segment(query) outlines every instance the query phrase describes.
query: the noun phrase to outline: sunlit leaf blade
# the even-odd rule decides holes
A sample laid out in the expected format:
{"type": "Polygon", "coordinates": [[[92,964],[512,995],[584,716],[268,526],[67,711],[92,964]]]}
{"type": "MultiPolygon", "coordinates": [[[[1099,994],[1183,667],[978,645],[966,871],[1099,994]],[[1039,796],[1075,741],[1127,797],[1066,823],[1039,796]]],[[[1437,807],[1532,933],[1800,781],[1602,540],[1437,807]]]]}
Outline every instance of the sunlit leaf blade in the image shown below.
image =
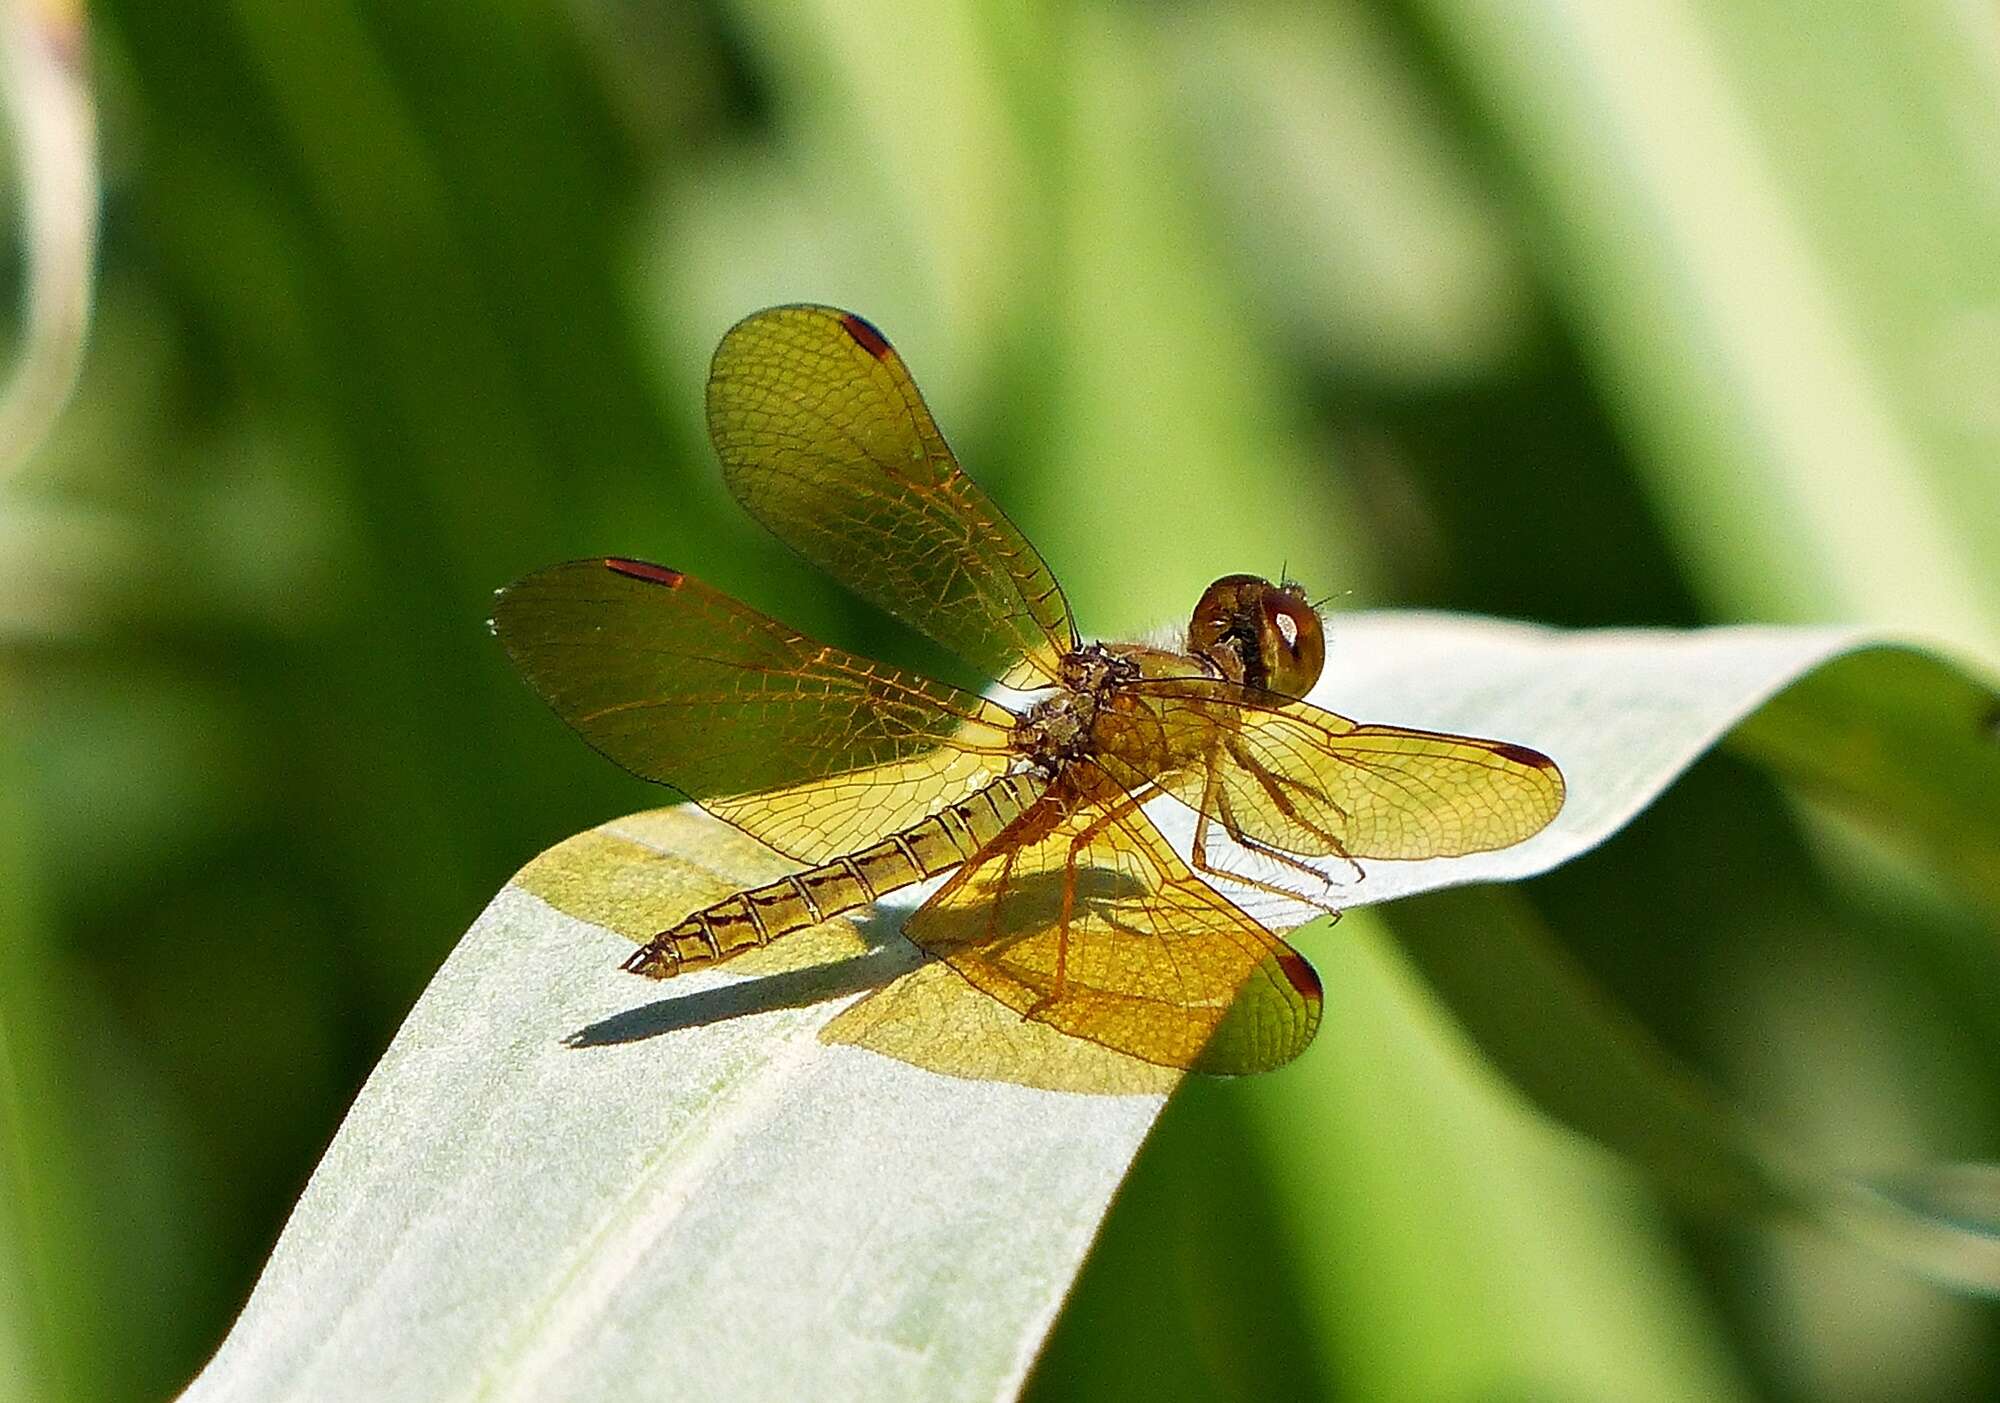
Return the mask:
{"type": "MultiPolygon", "coordinates": [[[[883,921],[819,936],[813,966],[782,944],[747,973],[726,966],[654,988],[617,972],[626,937],[721,888],[778,871],[778,858],[708,819],[681,810],[623,821],[541,860],[496,899],[439,973],[364,1090],[303,1197],[237,1326],[190,1398],[429,1398],[471,1391],[504,1398],[1001,1398],[1015,1393],[1124,1172],[1163,1101],[1159,1081],[1090,1096],[1016,1083],[1005,1068],[922,1069],[866,1036],[866,990],[915,966],[883,921]]],[[[1570,781],[1570,802],[1550,832],[1519,848],[1453,863],[1374,864],[1354,895],[1374,902],[1459,881],[1527,876],[1603,842],[1706,747],[1788,684],[1865,641],[1837,629],[1567,635],[1436,615],[1342,617],[1323,701],[1349,715],[1507,738],[1556,756],[1570,781]]],[[[1536,954],[1533,944],[1450,920],[1420,963],[1487,1053],[1536,1101],[1668,1177],[1729,1206],[1805,1206],[1837,1229],[1860,1188],[1827,1172],[1796,1166],[1536,954]],[[1512,961],[1513,976],[1472,1004],[1444,956],[1512,961]],[[1581,1031],[1575,1062],[1531,1060],[1523,1029],[1581,1031]]],[[[1898,1259],[1966,1285],[1979,1281],[1979,1194],[1900,1197],[1897,1219],[1922,1231],[1871,1235],[1898,1259]]]]}
{"type": "MultiPolygon", "coordinates": [[[[1693,631],[1642,629],[1571,633],[1518,624],[1430,615],[1371,613],[1330,618],[1326,676],[1309,699],[1361,722],[1388,722],[1527,745],[1556,760],[1567,783],[1566,798],[1554,821],[1527,841],[1502,849],[1449,859],[1369,862],[1361,880],[1338,858],[1317,862],[1344,906],[1370,905],[1434,888],[1531,877],[1596,846],[1648,805],[1687,765],[1790,683],[1869,641],[1855,629],[1740,626],[1693,631]]],[[[1258,893],[1234,894],[1246,909],[1281,928],[1313,918],[1315,909],[1258,893]]],[[[1159,818],[1177,836],[1192,830],[1192,817],[1168,808],[1159,818]]],[[[1960,689],[1982,686],[1935,661],[1927,665],[1960,689]]]]}
{"type": "MultiPolygon", "coordinates": [[[[437,1398],[468,1389],[509,1398],[731,1397],[932,1398],[998,1396],[1018,1382],[1160,1098],[1067,1096],[936,1076],[816,1036],[834,1008],[795,986],[779,1007],[729,996],[749,988],[732,974],[686,976],[668,997],[615,969],[617,939],[511,887],[480,917],[395,1041],[309,1187],[242,1322],[191,1397],[437,1398]],[[713,1022],[675,1030],[690,998],[713,1022]]],[[[753,877],[762,861],[745,840],[689,810],[647,828],[698,860],[666,859],[656,874],[685,892],[707,891],[709,864],[753,877]]],[[[819,997],[841,987],[839,962],[820,972],[819,997]]]]}

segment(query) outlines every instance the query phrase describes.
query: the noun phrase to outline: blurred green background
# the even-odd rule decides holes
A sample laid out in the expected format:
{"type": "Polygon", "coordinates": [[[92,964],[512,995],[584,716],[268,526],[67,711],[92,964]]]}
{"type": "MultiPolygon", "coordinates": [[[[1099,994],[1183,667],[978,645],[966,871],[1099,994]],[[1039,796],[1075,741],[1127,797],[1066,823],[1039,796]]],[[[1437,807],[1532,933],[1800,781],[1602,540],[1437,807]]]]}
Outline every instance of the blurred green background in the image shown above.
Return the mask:
{"type": "MultiPolygon", "coordinates": [[[[443,954],[514,868],[561,836],[661,797],[591,756],[513,679],[482,624],[491,590],[538,564],[607,551],[677,563],[812,632],[866,649],[878,626],[753,527],[725,497],[699,421],[705,356],[735,317],[776,300],[828,300],[864,311],[899,344],[960,452],[1061,574],[1085,628],[1112,635],[1172,621],[1216,573],[1287,568],[1335,607],[1430,605],[1579,625],[1841,618],[1904,627],[1991,667],[2000,648],[2000,11],[1950,0],[1276,0],[1228,5],[1139,0],[104,0],[89,10],[105,184],[97,312],[76,396],[42,449],[0,491],[0,1131],[0,1396],[133,1400],[172,1393],[218,1343],[347,1103],[443,954]]],[[[1032,1398],[1950,1399],[2000,1394],[2000,1315],[1807,1230],[1685,1213],[1672,1190],[1537,1116],[1484,1064],[1385,938],[1423,903],[1309,941],[1329,986],[1329,1023],[1310,1057],[1255,1083],[1199,1083],[1172,1104],[1038,1368],[1032,1398]]],[[[1764,1121],[1843,1165],[2000,1156],[2000,949],[1990,923],[1918,868],[1718,754],[1612,845],[1523,891],[1526,912],[1662,1042],[1764,1121]]]]}

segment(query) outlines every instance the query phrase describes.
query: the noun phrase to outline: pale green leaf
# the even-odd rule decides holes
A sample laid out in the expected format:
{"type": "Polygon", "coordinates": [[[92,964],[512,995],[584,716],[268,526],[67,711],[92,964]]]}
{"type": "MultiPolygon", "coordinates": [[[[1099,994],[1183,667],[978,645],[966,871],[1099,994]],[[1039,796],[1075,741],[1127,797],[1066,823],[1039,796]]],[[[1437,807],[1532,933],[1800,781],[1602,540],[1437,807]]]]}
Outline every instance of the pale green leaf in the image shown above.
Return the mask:
{"type": "MultiPolygon", "coordinates": [[[[639,852],[646,861],[542,863],[496,899],[438,974],[365,1088],[306,1191],[236,1327],[189,1398],[1005,1398],[1017,1391],[1123,1174],[1162,1104],[1161,1093],[1086,1094],[948,1077],[821,1035],[869,987],[915,963],[880,925],[820,938],[821,966],[697,973],[659,990],[619,973],[620,928],[652,919],[652,905],[758,876],[776,860],[720,826],[678,810],[616,824],[580,840],[639,852]],[[593,869],[627,884],[593,889],[593,869]]],[[[1571,803],[1547,834],[1514,850],[1456,863],[1375,864],[1349,894],[1359,904],[1460,882],[1525,878],[1603,842],[1717,739],[1814,670],[1868,645],[1851,631],[1761,629],[1571,634],[1434,615],[1339,617],[1322,701],[1360,718],[1469,730],[1541,747],[1569,777],[1571,803]]],[[[1443,942],[1416,962],[1477,1041],[1530,1097],[1672,1181],[1724,1204],[1810,1212],[1940,1276],[1984,1287],[1997,1279],[1981,1247],[1995,1218],[1980,1171],[1927,1171],[1871,1189],[1792,1161],[1686,1077],[1519,933],[1458,929],[1459,949],[1512,964],[1503,986],[1452,978],[1443,942]],[[1587,1042],[1537,1056],[1525,1029],[1581,1030],[1587,1042]]],[[[1928,773],[1975,773],[2000,761],[1980,714],[1956,734],[1927,731],[1928,773]]],[[[1940,662],[1917,658],[1941,689],[1970,700],[1988,695],[1940,662]]],[[[1897,727],[1894,696],[1850,723],[1887,738],[1897,727]]],[[[1897,668],[1917,656],[1874,648],[1836,666],[1897,668]]],[[[1809,684],[1762,713],[1818,704],[1809,684]]]]}

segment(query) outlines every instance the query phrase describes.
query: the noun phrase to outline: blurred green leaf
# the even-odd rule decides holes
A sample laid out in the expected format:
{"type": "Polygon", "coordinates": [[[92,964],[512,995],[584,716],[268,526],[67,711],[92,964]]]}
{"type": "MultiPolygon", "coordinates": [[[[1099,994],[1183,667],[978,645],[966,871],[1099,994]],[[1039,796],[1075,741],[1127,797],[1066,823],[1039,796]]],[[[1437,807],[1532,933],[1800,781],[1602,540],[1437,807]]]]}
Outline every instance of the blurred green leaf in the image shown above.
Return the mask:
{"type": "Polygon", "coordinates": [[[1440,102],[1378,14],[1364,4],[1281,2],[1171,10],[1159,48],[1161,66],[1183,84],[1177,133],[1198,160],[1217,247],[1267,320],[1335,370],[1417,385],[1468,379],[1516,354],[1529,327],[1530,280],[1515,236],[1440,102]]]}
{"type": "Polygon", "coordinates": [[[1052,335],[1029,348],[1031,402],[1038,410],[1025,446],[1041,469],[1023,484],[1021,516],[1027,533],[1058,566],[1078,615],[1108,632],[1131,634],[1159,624],[1158,600],[1194,600],[1209,581],[1228,571],[1288,572],[1332,593],[1367,592],[1374,572],[1342,479],[1326,469],[1287,382],[1280,352],[1215,267],[1218,231],[1185,215],[1205,206],[1196,159],[1174,137],[1181,92],[1166,64],[1131,60],[1162,48],[1146,16],[1132,8],[1085,6],[1060,12],[1045,80],[1057,87],[1060,158],[1050,164],[1054,218],[1048,236],[1065,272],[1036,295],[1048,298],[1052,335]]]}
{"type": "MultiPolygon", "coordinates": [[[[1626,1155],[1676,1192],[1715,1205],[1847,1213],[1847,1189],[1820,1177],[1693,1083],[1565,957],[1525,903],[1498,889],[1440,893],[1397,907],[1390,920],[1404,952],[1508,1080],[1550,1113],[1626,1155]]],[[[1731,734],[1730,745],[1755,755],[1799,788],[1832,787],[1851,808],[1926,846],[1923,856],[1943,871],[1983,883],[2000,857],[2000,748],[1977,724],[1992,705],[1992,692],[1932,655],[1881,648],[1833,657],[1751,713],[1731,734]]],[[[2000,1289],[2000,1276],[1984,1275],[1965,1282],[1984,1290],[2000,1289]]]]}
{"type": "Polygon", "coordinates": [[[1947,879],[2000,923],[2000,693],[1975,679],[1939,666],[1935,659],[1914,651],[1845,657],[1818,671],[1755,715],[1731,737],[1731,747],[1778,773],[1802,792],[1852,816],[1947,879]]]}
{"type": "MultiPolygon", "coordinates": [[[[1488,896],[1507,906],[1514,890],[1456,890],[1346,917],[1314,953],[1329,991],[1329,1017],[1308,1064],[1239,1088],[1242,1121],[1272,1184],[1301,1308],[1333,1365],[1341,1396],[1400,1401],[1479,1397],[1711,1400],[1756,1397],[1647,1182],[1664,1173],[1684,1175],[1692,1192],[1720,1181],[1761,1188],[1768,1175],[1731,1133],[1739,1124],[1615,1017],[1598,1026],[1597,992],[1573,978],[1555,980],[1518,952],[1485,949],[1509,936],[1490,919],[1488,896]],[[1611,1124],[1635,1132],[1613,1149],[1661,1151],[1635,1169],[1532,1113],[1522,1096],[1538,1107],[1577,1111],[1597,1134],[1611,1124]],[[1424,955],[1443,952],[1494,981],[1441,977],[1424,955]],[[1413,937],[1405,912],[1430,909],[1413,937]]],[[[1736,1207],[1770,1203],[1768,1195],[1738,1197],[1736,1207]]]]}
{"type": "Polygon", "coordinates": [[[89,1324],[107,1305],[86,1197],[88,1178],[73,1141],[74,1098],[61,1076],[58,1026],[67,1009],[39,920],[44,904],[31,874],[36,845],[21,800],[24,791],[12,752],[0,748],[0,913],[0,1398],[37,1399],[59,1397],[87,1400],[110,1396],[102,1351],[90,1336],[89,1324]]]}
{"type": "Polygon", "coordinates": [[[1728,0],[1428,0],[1416,6],[1515,165],[1541,237],[1547,282],[1585,346],[1608,407],[1631,437],[1650,490],[1705,594],[1732,615],[1788,620],[1840,617],[1934,634],[1983,659],[2000,659],[1999,425],[1991,389],[2000,373],[2000,268],[1989,254],[2000,234],[1991,156],[2000,140],[2000,79],[1991,12],[1946,1],[1730,4],[1728,0]]]}

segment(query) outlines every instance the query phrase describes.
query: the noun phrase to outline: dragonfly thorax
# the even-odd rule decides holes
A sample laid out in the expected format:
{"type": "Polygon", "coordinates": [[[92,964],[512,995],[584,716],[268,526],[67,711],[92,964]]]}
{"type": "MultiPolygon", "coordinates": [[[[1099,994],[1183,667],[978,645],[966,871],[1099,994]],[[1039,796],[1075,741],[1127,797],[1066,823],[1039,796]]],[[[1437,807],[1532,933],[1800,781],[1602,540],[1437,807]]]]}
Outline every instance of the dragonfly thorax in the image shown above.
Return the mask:
{"type": "Polygon", "coordinates": [[[1108,688],[1137,679],[1141,670],[1135,661],[1093,643],[1066,654],[1061,665],[1062,686],[1033,703],[1017,730],[1017,745],[1041,768],[1052,772],[1064,763],[1085,753],[1089,747],[1101,697],[1108,688]]]}
{"type": "Polygon", "coordinates": [[[1065,654],[1061,666],[1062,686],[1069,691],[1094,696],[1115,683],[1135,680],[1140,674],[1139,666],[1133,659],[1113,652],[1100,643],[1092,643],[1065,654]]]}

